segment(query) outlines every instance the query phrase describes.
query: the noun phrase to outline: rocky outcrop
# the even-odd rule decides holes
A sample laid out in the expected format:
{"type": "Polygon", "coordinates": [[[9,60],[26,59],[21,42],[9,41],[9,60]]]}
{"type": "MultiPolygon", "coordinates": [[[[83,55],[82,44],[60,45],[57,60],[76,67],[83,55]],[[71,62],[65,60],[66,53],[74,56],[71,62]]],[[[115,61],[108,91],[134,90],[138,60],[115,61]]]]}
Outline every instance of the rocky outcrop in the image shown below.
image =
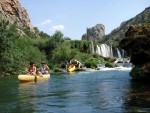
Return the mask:
{"type": "Polygon", "coordinates": [[[139,14],[132,18],[126,21],[121,23],[119,27],[115,29],[109,34],[104,37],[104,42],[108,44],[110,43],[114,45],[115,46],[117,46],[122,39],[126,37],[124,35],[125,33],[128,29],[130,25],[140,24],[145,23],[150,23],[150,7],[149,7],[147,8],[139,14]]]}
{"type": "Polygon", "coordinates": [[[134,67],[132,71],[131,72],[131,76],[134,78],[149,78],[150,80],[150,24],[148,23],[144,23],[146,24],[140,24],[132,26],[130,26],[128,30],[125,34],[125,37],[127,38],[122,39],[119,45],[122,49],[123,49],[130,55],[131,59],[131,63],[133,63],[134,67]],[[137,72],[139,72],[139,76],[137,73],[137,72]],[[136,72],[136,75],[135,73],[136,72]]]}
{"type": "Polygon", "coordinates": [[[98,41],[102,40],[102,39],[105,34],[105,26],[101,24],[97,24],[97,25],[91,28],[87,28],[87,33],[82,36],[82,40],[87,40],[94,41],[98,41]]]}
{"type": "Polygon", "coordinates": [[[11,23],[15,23],[13,22],[18,23],[16,24],[20,27],[25,27],[30,28],[28,29],[32,32],[34,32],[34,29],[29,18],[29,16],[25,8],[23,8],[19,2],[19,0],[0,0],[0,15],[1,19],[7,20],[11,23]]]}

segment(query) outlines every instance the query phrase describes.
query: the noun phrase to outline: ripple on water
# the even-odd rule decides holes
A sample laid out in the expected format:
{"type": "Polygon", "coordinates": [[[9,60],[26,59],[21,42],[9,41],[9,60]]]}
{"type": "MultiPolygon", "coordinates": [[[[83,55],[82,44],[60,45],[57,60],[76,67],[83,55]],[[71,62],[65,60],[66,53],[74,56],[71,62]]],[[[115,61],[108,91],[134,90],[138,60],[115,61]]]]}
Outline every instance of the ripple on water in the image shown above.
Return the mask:
{"type": "Polygon", "coordinates": [[[48,81],[33,83],[23,83],[16,82],[18,78],[14,79],[6,79],[5,81],[0,79],[0,86],[1,86],[0,90],[3,94],[3,96],[1,92],[0,96],[3,98],[0,98],[0,108],[2,112],[18,112],[27,111],[28,113],[32,112],[55,113],[113,113],[142,112],[149,112],[150,105],[149,87],[146,85],[141,84],[141,85],[135,83],[131,83],[129,75],[129,71],[121,70],[111,70],[103,71],[99,70],[101,71],[96,71],[80,73],[69,74],[53,75],[51,77],[48,81]],[[4,88],[4,83],[7,83],[4,88]]]}

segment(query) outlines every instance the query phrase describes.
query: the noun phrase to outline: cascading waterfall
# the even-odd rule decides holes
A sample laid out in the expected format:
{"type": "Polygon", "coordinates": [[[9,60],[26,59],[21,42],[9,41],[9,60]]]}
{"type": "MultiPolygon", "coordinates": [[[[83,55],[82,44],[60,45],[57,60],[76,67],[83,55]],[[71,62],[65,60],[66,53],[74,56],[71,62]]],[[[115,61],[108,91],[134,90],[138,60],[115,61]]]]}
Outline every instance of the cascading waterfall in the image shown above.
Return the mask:
{"type": "Polygon", "coordinates": [[[96,52],[96,54],[100,55],[104,57],[112,57],[113,56],[112,47],[111,47],[106,44],[100,44],[102,45],[97,45],[96,52]]]}
{"type": "MultiPolygon", "coordinates": [[[[125,51],[121,49],[121,50],[118,48],[113,48],[112,50],[112,46],[110,46],[106,44],[97,45],[94,52],[94,45],[92,42],[91,46],[92,44],[92,53],[95,54],[95,53],[99,55],[107,58],[110,57],[116,57],[117,58],[115,62],[114,62],[117,66],[130,67],[131,67],[130,59],[124,57],[127,55],[125,55],[125,51]]],[[[98,67],[101,67],[102,64],[98,64],[101,65],[98,67]]]]}
{"type": "Polygon", "coordinates": [[[119,59],[121,59],[121,57],[122,59],[121,54],[118,48],[116,48],[117,50],[117,54],[119,59]]]}
{"type": "Polygon", "coordinates": [[[96,54],[101,55],[102,53],[101,54],[101,49],[99,45],[97,45],[96,50],[96,54]]]}
{"type": "Polygon", "coordinates": [[[118,50],[120,49],[116,48],[116,52],[114,51],[116,53],[113,53],[113,51],[112,46],[110,46],[106,44],[97,45],[96,48],[95,52],[94,50],[94,46],[93,42],[91,42],[92,50],[92,54],[96,53],[97,54],[99,55],[107,58],[108,57],[113,57],[114,56],[120,59],[124,57],[125,52],[122,50],[118,50]]]}
{"type": "Polygon", "coordinates": [[[125,56],[125,52],[126,51],[122,50],[122,58],[126,57],[125,56]]]}
{"type": "Polygon", "coordinates": [[[94,46],[93,42],[91,42],[92,54],[96,53],[94,51],[94,46]]]}

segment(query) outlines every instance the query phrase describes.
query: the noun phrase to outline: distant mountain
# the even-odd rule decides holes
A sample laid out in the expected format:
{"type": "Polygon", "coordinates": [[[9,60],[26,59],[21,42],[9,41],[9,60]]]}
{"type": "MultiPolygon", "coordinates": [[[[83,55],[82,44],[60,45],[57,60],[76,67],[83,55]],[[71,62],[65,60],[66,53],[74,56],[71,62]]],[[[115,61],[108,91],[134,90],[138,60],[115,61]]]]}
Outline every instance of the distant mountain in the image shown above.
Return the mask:
{"type": "Polygon", "coordinates": [[[125,32],[128,30],[129,26],[138,24],[143,23],[150,23],[150,7],[147,8],[142,12],[136,16],[127,21],[121,23],[121,25],[117,28],[113,30],[110,34],[104,36],[106,37],[103,38],[103,42],[106,43],[110,44],[110,43],[114,45],[114,46],[118,46],[119,42],[125,37],[125,32]]]}
{"type": "Polygon", "coordinates": [[[20,5],[19,0],[0,0],[0,17],[2,20],[6,20],[10,22],[11,23],[16,23],[19,27],[23,28],[27,28],[29,31],[34,32],[34,29],[32,25],[28,14],[25,8],[21,6],[21,3],[20,5]]]}

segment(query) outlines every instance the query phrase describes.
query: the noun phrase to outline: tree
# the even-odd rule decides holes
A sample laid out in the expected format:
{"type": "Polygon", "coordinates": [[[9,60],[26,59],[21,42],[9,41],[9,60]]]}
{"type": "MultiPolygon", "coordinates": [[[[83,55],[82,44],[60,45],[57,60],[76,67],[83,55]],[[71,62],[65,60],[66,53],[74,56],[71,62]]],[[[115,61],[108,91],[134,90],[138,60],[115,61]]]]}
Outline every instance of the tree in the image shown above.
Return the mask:
{"type": "Polygon", "coordinates": [[[54,36],[53,34],[49,40],[46,45],[47,45],[44,50],[45,50],[46,54],[49,60],[50,59],[52,58],[52,56],[54,49],[56,49],[60,44],[61,43],[64,41],[63,37],[63,33],[59,32],[61,31],[56,31],[54,34],[54,36]]]}
{"type": "Polygon", "coordinates": [[[70,59],[71,57],[71,50],[70,46],[68,42],[63,42],[65,43],[62,43],[56,48],[54,53],[53,54],[53,58],[56,63],[66,62],[65,61],[66,59],[70,59]]]}

